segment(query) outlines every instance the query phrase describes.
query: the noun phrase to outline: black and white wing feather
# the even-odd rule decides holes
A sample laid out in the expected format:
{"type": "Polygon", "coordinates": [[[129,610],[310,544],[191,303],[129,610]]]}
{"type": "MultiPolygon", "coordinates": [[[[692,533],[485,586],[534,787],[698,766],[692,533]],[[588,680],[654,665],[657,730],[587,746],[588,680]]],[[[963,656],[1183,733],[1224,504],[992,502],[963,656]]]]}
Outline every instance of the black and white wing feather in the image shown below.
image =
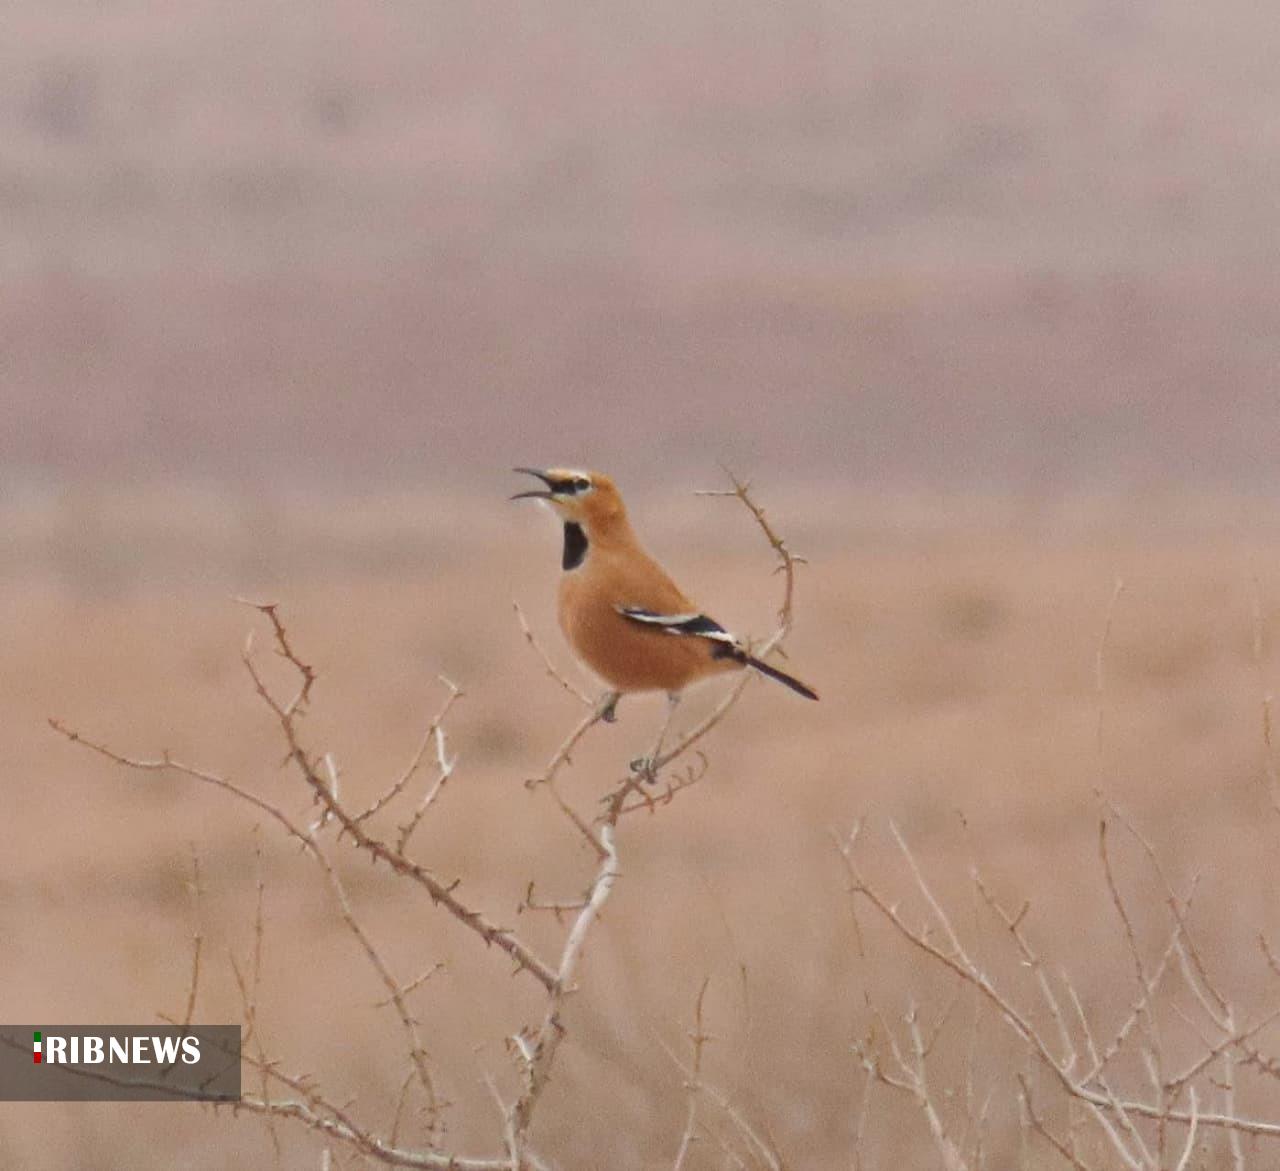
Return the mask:
{"type": "Polygon", "coordinates": [[[616,608],[622,616],[636,623],[654,627],[672,635],[699,637],[732,647],[737,647],[737,640],[718,623],[702,613],[661,614],[642,607],[621,605],[616,608]]]}
{"type": "Polygon", "coordinates": [[[643,607],[619,605],[616,610],[626,619],[678,636],[702,638],[714,644],[712,651],[713,658],[730,658],[754,669],[782,683],[806,698],[817,701],[818,695],[805,684],[775,667],[762,661],[749,653],[734,636],[712,619],[700,613],[661,614],[643,607]]]}

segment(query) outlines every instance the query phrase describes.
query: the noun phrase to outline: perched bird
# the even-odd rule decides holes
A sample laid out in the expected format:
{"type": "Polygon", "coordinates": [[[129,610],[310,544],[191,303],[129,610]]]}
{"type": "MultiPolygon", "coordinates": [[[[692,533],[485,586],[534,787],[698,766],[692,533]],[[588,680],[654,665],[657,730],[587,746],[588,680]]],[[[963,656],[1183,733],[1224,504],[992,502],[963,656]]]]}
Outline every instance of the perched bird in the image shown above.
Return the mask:
{"type": "Polygon", "coordinates": [[[602,473],[562,469],[516,468],[518,472],[538,477],[546,488],[517,493],[511,499],[533,498],[547,502],[563,522],[562,576],[558,596],[558,621],[575,655],[611,688],[601,711],[610,720],[621,694],[661,690],[668,694],[669,714],[651,761],[656,759],[682,690],[695,682],[723,672],[752,668],[814,701],[819,696],[802,682],[753,656],[744,644],[693,604],[641,545],[630,524],[620,493],[611,479],[602,473]]]}

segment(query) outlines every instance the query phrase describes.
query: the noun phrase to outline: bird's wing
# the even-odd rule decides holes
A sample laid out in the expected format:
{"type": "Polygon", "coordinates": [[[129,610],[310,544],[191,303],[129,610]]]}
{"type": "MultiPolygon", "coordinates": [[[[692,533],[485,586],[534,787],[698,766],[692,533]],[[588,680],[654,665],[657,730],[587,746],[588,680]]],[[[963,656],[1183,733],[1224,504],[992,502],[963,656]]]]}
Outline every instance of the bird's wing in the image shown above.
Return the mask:
{"type": "Polygon", "coordinates": [[[653,627],[672,635],[698,637],[736,647],[737,640],[719,624],[704,614],[695,612],[664,614],[639,606],[617,605],[616,610],[625,618],[636,623],[653,627]]]}

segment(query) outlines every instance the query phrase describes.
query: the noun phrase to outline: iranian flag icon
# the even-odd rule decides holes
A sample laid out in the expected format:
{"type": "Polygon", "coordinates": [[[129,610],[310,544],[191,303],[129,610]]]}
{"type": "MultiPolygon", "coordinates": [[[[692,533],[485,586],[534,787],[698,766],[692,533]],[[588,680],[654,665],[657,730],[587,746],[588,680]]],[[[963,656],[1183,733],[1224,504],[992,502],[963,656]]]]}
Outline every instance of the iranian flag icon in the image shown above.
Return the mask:
{"type": "Polygon", "coordinates": [[[40,1064],[42,1060],[42,1034],[38,1031],[34,1031],[34,1046],[33,1059],[35,1064],[40,1064]]]}

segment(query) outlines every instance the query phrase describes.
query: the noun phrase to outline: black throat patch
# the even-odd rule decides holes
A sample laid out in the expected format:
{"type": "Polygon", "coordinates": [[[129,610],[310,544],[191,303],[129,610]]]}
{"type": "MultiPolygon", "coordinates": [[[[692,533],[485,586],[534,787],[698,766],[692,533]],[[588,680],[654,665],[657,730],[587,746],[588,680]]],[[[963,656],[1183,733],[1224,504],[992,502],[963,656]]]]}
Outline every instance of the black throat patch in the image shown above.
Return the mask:
{"type": "Polygon", "coordinates": [[[574,522],[565,522],[564,527],[564,541],[562,557],[562,569],[568,571],[579,567],[585,558],[588,548],[588,538],[580,525],[574,522]]]}

